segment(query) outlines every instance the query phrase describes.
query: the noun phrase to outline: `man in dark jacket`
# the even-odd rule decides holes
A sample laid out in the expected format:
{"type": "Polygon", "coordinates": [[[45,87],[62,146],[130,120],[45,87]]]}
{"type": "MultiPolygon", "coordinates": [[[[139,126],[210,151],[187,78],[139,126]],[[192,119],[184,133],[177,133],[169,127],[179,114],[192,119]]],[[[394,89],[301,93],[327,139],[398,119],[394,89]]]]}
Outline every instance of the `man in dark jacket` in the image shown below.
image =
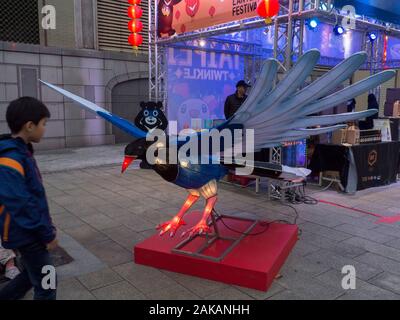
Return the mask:
{"type": "Polygon", "coordinates": [[[246,93],[247,89],[247,88],[251,86],[244,81],[245,80],[240,80],[236,85],[237,91],[233,94],[228,96],[226,99],[224,107],[224,114],[226,119],[228,119],[233,116],[246,99],[247,97],[246,93]]]}
{"type": "Polygon", "coordinates": [[[56,231],[51,219],[48,205],[40,173],[33,156],[33,150],[31,142],[39,142],[44,134],[46,122],[50,115],[46,106],[35,98],[24,97],[11,102],[6,113],[6,118],[12,134],[0,136],[0,232],[3,248],[16,250],[20,254],[22,264],[24,268],[23,272],[5,286],[0,292],[0,300],[6,300],[21,299],[33,286],[34,290],[34,299],[47,300],[56,299],[55,276],[55,270],[52,264],[49,251],[57,246],[56,231]],[[52,280],[47,277],[52,274],[52,280]]]}

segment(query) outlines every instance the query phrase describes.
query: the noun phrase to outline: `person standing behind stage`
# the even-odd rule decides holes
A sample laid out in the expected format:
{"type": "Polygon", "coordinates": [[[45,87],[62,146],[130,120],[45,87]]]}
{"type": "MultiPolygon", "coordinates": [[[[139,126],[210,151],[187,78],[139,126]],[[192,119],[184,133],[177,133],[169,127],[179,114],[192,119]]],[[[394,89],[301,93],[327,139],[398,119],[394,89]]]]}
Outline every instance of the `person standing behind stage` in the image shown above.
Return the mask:
{"type": "Polygon", "coordinates": [[[236,87],[237,89],[235,93],[227,97],[224,106],[224,114],[226,119],[228,119],[233,116],[246,99],[247,97],[246,93],[247,89],[247,88],[251,86],[244,81],[245,80],[241,80],[237,82],[236,87]]]}
{"type": "MultiPolygon", "coordinates": [[[[361,121],[359,122],[361,131],[362,130],[368,130],[373,129],[374,125],[374,119],[378,119],[378,113],[375,113],[374,115],[367,117],[365,121],[361,121]]],[[[378,104],[376,96],[373,94],[369,94],[368,97],[368,110],[373,109],[378,109],[379,111],[379,104],[378,104]]]]}
{"type": "MultiPolygon", "coordinates": [[[[375,95],[371,93],[371,94],[368,95],[368,110],[372,109],[376,109],[379,110],[379,105],[377,101],[377,99],[375,95]]],[[[367,126],[366,130],[367,129],[373,129],[374,125],[374,119],[378,119],[378,113],[375,113],[375,114],[366,118],[367,126]]]]}
{"type": "Polygon", "coordinates": [[[352,99],[347,102],[347,112],[355,112],[356,106],[356,101],[354,98],[352,99]]]}

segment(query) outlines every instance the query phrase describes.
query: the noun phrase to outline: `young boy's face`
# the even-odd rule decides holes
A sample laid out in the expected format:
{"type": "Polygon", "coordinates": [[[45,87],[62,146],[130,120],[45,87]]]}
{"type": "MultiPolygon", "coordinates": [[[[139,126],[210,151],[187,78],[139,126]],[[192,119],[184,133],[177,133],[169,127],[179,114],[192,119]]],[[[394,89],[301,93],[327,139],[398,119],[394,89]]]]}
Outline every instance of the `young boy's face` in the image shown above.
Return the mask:
{"type": "Polygon", "coordinates": [[[31,123],[31,121],[26,124],[26,128],[28,132],[28,137],[31,143],[32,142],[39,143],[43,136],[45,132],[45,129],[47,121],[48,118],[42,118],[36,126],[32,121],[31,123]]]}

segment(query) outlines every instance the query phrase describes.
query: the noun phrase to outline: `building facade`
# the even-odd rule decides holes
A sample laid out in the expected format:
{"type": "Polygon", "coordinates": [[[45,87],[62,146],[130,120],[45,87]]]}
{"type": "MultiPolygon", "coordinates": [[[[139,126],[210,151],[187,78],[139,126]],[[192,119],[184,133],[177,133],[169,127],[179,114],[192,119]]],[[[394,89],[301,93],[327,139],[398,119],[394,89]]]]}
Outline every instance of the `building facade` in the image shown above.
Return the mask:
{"type": "Polygon", "coordinates": [[[142,32],[144,39],[143,49],[135,54],[127,43],[128,32],[127,25],[129,19],[127,15],[128,2],[124,0],[2,0],[0,4],[0,20],[4,22],[0,27],[0,133],[7,133],[8,129],[5,119],[6,109],[10,101],[22,96],[31,96],[41,99],[49,108],[52,116],[48,123],[45,137],[36,148],[43,149],[51,149],[127,142],[132,138],[90,113],[83,110],[70,101],[39,83],[39,79],[58,85],[95,103],[123,117],[133,120],[139,109],[139,102],[148,99],[148,80],[147,33],[147,2],[142,0],[144,30],[142,32]]]}

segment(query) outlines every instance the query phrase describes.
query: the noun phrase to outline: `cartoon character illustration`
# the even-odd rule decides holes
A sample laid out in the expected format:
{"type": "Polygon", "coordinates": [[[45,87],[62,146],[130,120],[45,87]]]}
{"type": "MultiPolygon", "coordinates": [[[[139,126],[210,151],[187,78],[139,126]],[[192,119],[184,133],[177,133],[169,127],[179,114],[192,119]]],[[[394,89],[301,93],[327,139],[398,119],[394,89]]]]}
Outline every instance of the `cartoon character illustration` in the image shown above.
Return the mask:
{"type": "Polygon", "coordinates": [[[185,0],[186,6],[186,12],[189,16],[193,18],[197,13],[199,9],[200,5],[200,1],[198,0],[185,0]]]}
{"type": "Polygon", "coordinates": [[[165,131],[168,125],[168,121],[162,109],[163,107],[162,102],[143,102],[143,100],[140,104],[141,110],[138,114],[135,119],[135,125],[142,130],[146,132],[152,132],[155,128],[165,131]]]}
{"type": "Polygon", "coordinates": [[[179,124],[183,128],[191,128],[192,119],[205,119],[209,118],[209,108],[206,102],[200,99],[188,99],[183,102],[179,107],[177,116],[179,124]]]}
{"type": "Polygon", "coordinates": [[[172,36],[177,32],[172,28],[173,16],[174,18],[173,11],[173,6],[181,2],[183,0],[159,0],[158,3],[158,36],[161,36],[161,34],[168,34],[168,36],[172,36]]]}

